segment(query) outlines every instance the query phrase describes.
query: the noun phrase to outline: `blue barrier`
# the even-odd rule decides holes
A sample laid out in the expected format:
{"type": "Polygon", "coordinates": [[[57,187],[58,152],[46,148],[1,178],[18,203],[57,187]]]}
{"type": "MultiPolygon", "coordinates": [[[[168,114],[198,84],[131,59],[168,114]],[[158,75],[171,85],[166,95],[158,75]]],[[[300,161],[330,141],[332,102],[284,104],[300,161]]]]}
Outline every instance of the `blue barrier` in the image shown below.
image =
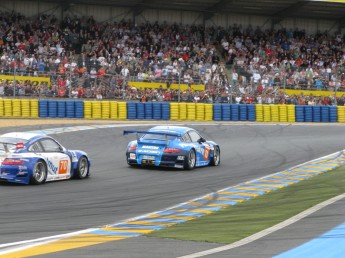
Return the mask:
{"type": "Polygon", "coordinates": [[[221,104],[221,120],[226,121],[230,121],[231,119],[231,108],[230,104],[221,104]]]}
{"type": "Polygon", "coordinates": [[[57,117],[61,118],[65,118],[66,116],[66,102],[63,100],[59,100],[61,101],[57,101],[57,117]]]}
{"type": "Polygon", "coordinates": [[[231,104],[231,121],[239,121],[239,104],[231,104]]]}
{"type": "Polygon", "coordinates": [[[161,105],[162,111],[162,119],[165,120],[170,120],[170,104],[165,102],[164,101],[161,105]]]}
{"type": "Polygon", "coordinates": [[[136,108],[137,114],[136,118],[142,120],[146,119],[145,118],[145,105],[146,103],[145,103],[140,102],[136,103],[136,108]]]}
{"type": "Polygon", "coordinates": [[[84,102],[82,101],[76,100],[75,102],[74,100],[75,106],[75,118],[84,118],[84,102]]]}
{"type": "Polygon", "coordinates": [[[162,106],[160,102],[154,102],[152,106],[153,115],[153,119],[157,120],[161,120],[162,118],[162,106]]]}
{"type": "Polygon", "coordinates": [[[213,104],[213,120],[217,121],[221,121],[222,119],[222,105],[220,104],[213,104]]]}
{"type": "Polygon", "coordinates": [[[39,117],[45,118],[48,117],[48,101],[46,100],[39,100],[39,117]]]}
{"type": "Polygon", "coordinates": [[[74,118],[75,116],[75,101],[71,100],[67,100],[66,103],[66,117],[69,118],[74,118]]]}
{"type": "Polygon", "coordinates": [[[296,122],[305,122],[304,107],[305,106],[295,106],[295,112],[296,122]]]}
{"type": "Polygon", "coordinates": [[[248,116],[248,120],[251,121],[256,121],[256,106],[253,104],[248,104],[247,106],[248,116]]]}
{"type": "Polygon", "coordinates": [[[304,122],[312,122],[313,120],[313,111],[312,106],[304,106],[304,113],[305,117],[304,122]]]}
{"type": "Polygon", "coordinates": [[[57,116],[57,101],[53,100],[48,100],[48,117],[52,118],[56,118],[57,116]]]}
{"type": "MultiPolygon", "coordinates": [[[[313,113],[312,117],[313,117],[312,121],[315,122],[321,122],[321,106],[312,106],[312,115],[313,113]]],[[[328,110],[327,111],[328,113],[328,110]]],[[[328,118],[327,119],[328,121],[328,118]]]]}
{"type": "Polygon", "coordinates": [[[321,112],[320,110],[321,117],[320,121],[323,122],[330,122],[330,110],[329,106],[324,106],[320,107],[321,112]]]}
{"type": "Polygon", "coordinates": [[[153,119],[153,104],[152,102],[149,102],[145,103],[145,119],[153,119]]]}
{"type": "Polygon", "coordinates": [[[332,122],[336,122],[338,121],[338,117],[337,108],[336,106],[330,106],[329,109],[329,121],[332,122]]]}
{"type": "Polygon", "coordinates": [[[240,104],[239,107],[239,120],[242,121],[246,121],[248,120],[247,105],[245,104],[240,104]]]}
{"type": "Polygon", "coordinates": [[[127,119],[136,119],[137,117],[137,108],[136,103],[132,102],[128,102],[127,105],[127,119]]]}

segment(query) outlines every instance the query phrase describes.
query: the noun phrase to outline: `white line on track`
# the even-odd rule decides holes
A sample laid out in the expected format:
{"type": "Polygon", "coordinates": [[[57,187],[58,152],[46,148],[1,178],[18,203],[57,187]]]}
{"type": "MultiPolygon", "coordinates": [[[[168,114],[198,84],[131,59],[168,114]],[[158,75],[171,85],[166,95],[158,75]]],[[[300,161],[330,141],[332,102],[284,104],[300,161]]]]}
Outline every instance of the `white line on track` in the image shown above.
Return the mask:
{"type": "Polygon", "coordinates": [[[259,239],[281,229],[290,225],[302,219],[323,208],[335,202],[345,198],[345,193],[340,195],[339,195],[323,202],[288,219],[271,227],[261,231],[241,240],[231,244],[219,247],[196,253],[184,256],[176,257],[179,258],[195,258],[213,254],[229,250],[249,243],[259,239]]]}

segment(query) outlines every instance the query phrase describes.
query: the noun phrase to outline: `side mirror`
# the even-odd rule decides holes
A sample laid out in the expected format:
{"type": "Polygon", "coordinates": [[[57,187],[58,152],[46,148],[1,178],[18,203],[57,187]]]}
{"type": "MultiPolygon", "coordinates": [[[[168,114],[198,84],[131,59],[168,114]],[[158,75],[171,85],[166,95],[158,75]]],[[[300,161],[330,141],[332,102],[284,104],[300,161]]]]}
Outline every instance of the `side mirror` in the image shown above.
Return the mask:
{"type": "Polygon", "coordinates": [[[202,136],[198,141],[199,145],[200,144],[204,142],[206,142],[206,138],[205,140],[202,136]]]}

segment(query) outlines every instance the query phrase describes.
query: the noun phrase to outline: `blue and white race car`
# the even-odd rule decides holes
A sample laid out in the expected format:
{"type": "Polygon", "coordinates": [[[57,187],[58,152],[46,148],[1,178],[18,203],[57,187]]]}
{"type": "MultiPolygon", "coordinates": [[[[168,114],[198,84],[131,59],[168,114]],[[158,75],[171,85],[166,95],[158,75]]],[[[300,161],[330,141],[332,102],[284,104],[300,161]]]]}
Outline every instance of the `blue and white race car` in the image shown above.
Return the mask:
{"type": "Polygon", "coordinates": [[[73,177],[81,179],[85,178],[89,176],[90,160],[85,152],[78,150],[68,150],[51,137],[43,134],[39,134],[22,132],[14,132],[0,135],[0,181],[28,184],[42,184],[48,181],[62,180],[69,179],[73,177]]]}
{"type": "Polygon", "coordinates": [[[137,140],[129,142],[126,152],[126,159],[128,164],[132,166],[145,165],[171,167],[190,170],[196,167],[206,166],[210,165],[217,166],[220,164],[220,148],[218,144],[212,141],[208,141],[199,134],[196,130],[187,127],[173,126],[156,126],[146,131],[126,130],[122,133],[126,135],[134,133],[137,134],[137,140]]]}

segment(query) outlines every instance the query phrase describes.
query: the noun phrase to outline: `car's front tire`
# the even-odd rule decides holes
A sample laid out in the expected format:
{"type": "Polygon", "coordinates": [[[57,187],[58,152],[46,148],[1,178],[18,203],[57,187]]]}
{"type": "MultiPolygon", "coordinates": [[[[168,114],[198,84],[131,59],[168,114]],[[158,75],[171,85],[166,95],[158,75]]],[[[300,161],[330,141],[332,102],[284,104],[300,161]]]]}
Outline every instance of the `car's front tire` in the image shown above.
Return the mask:
{"type": "Polygon", "coordinates": [[[47,176],[47,168],[46,163],[42,160],[40,160],[36,162],[34,166],[30,180],[31,184],[37,185],[45,183],[47,176]]]}
{"type": "Polygon", "coordinates": [[[75,173],[75,177],[79,179],[83,179],[87,177],[88,177],[89,171],[89,164],[88,159],[84,156],[82,156],[79,160],[77,165],[77,169],[75,173]]]}
{"type": "Polygon", "coordinates": [[[214,149],[214,153],[212,158],[211,159],[210,165],[214,166],[218,166],[220,163],[220,150],[218,146],[215,146],[214,149]]]}
{"type": "Polygon", "coordinates": [[[191,149],[188,153],[188,154],[185,159],[185,163],[184,167],[186,170],[190,170],[194,169],[194,168],[196,164],[196,154],[194,149],[191,149]]]}

